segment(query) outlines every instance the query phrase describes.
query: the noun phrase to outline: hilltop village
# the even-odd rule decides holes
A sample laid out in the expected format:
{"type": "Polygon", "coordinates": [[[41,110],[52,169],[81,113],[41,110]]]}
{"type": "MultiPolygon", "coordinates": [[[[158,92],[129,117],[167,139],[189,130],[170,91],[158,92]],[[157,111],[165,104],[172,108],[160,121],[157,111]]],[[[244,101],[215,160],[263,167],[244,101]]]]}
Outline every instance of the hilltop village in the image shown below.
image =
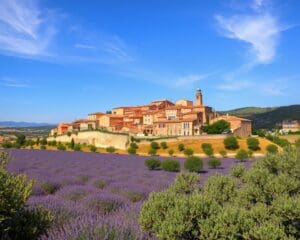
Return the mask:
{"type": "Polygon", "coordinates": [[[247,119],[226,115],[221,116],[210,107],[203,104],[203,96],[201,90],[197,88],[195,95],[195,101],[180,99],[174,103],[168,100],[158,100],[154,101],[149,104],[140,106],[124,106],[115,108],[109,113],[98,112],[89,114],[86,119],[80,119],[70,123],[61,123],[54,129],[52,129],[50,135],[55,136],[64,135],[70,133],[85,131],[91,131],[99,129],[116,133],[126,133],[137,136],[162,136],[166,137],[171,136],[195,136],[202,135],[202,126],[213,123],[221,119],[230,123],[231,133],[237,136],[244,137],[251,135],[251,121],[247,119]]]}

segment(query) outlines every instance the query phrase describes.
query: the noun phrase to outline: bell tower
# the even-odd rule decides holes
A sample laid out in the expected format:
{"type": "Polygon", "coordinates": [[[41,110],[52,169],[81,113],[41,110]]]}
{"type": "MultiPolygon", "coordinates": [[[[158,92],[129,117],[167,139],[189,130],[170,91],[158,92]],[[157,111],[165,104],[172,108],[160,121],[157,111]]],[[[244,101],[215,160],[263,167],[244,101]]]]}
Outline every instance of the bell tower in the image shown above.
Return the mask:
{"type": "Polygon", "coordinates": [[[201,90],[198,88],[196,91],[195,102],[195,106],[203,106],[203,99],[201,90]]]}

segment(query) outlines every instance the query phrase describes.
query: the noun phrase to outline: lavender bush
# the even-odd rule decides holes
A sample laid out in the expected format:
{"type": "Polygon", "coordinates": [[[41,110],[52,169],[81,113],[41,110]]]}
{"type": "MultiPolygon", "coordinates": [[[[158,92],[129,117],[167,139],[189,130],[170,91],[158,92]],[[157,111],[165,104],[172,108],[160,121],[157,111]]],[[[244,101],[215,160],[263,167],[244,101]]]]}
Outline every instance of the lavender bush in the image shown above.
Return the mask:
{"type": "MultiPolygon", "coordinates": [[[[106,239],[111,240],[118,239],[153,239],[152,237],[141,233],[138,218],[141,206],[151,192],[157,192],[166,189],[173,181],[177,173],[162,171],[151,171],[143,164],[147,157],[132,155],[105,154],[76,152],[16,149],[10,151],[12,159],[8,165],[9,172],[25,174],[30,179],[35,181],[32,194],[28,202],[29,206],[43,206],[51,211],[55,218],[49,232],[40,239],[63,239],[67,240],[76,239],[106,239]],[[43,183],[48,183],[51,191],[45,193],[42,186],[43,183]],[[56,191],[51,190],[53,185],[56,191]]],[[[228,174],[231,167],[238,162],[234,159],[229,158],[223,160],[219,169],[208,169],[207,159],[203,159],[204,167],[200,175],[200,183],[203,184],[209,176],[216,174],[228,174]]],[[[180,163],[183,172],[184,159],[177,159],[180,163]]],[[[248,166],[250,162],[245,162],[244,165],[248,166]]]]}

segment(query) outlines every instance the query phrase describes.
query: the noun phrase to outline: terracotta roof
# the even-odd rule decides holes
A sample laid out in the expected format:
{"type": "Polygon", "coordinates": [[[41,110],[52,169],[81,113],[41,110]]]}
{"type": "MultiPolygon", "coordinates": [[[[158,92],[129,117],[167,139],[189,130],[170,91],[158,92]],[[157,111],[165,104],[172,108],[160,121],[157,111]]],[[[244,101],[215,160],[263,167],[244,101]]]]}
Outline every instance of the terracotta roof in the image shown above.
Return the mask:
{"type": "Polygon", "coordinates": [[[175,110],[186,109],[190,109],[194,108],[191,106],[187,106],[177,105],[173,105],[175,106],[170,106],[165,109],[168,110],[175,110]]]}
{"type": "Polygon", "coordinates": [[[75,123],[84,123],[89,121],[86,119],[79,119],[72,122],[75,123]]]}
{"type": "Polygon", "coordinates": [[[105,113],[101,112],[97,112],[88,114],[89,115],[105,115],[105,113]]]}

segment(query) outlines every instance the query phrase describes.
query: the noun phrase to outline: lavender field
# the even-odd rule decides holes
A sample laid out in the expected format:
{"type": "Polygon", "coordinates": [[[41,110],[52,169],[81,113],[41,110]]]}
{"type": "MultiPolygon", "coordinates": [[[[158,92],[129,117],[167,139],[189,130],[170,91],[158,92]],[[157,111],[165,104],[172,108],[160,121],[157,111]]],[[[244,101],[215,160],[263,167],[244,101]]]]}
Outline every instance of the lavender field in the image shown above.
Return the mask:
{"type": "MultiPolygon", "coordinates": [[[[51,210],[55,216],[55,220],[47,236],[43,236],[42,239],[83,239],[152,239],[152,237],[140,232],[138,222],[139,209],[150,192],[162,190],[171,184],[177,174],[163,171],[150,171],[143,165],[146,157],[127,155],[55,151],[33,150],[10,150],[12,158],[8,166],[9,171],[26,174],[31,179],[35,180],[32,196],[29,201],[29,206],[42,205],[51,210]]],[[[202,183],[211,175],[218,173],[227,174],[231,165],[235,164],[236,160],[229,158],[223,159],[221,169],[208,169],[207,160],[204,160],[204,171],[200,173],[202,183]]],[[[182,168],[184,159],[180,159],[182,168]]]]}

